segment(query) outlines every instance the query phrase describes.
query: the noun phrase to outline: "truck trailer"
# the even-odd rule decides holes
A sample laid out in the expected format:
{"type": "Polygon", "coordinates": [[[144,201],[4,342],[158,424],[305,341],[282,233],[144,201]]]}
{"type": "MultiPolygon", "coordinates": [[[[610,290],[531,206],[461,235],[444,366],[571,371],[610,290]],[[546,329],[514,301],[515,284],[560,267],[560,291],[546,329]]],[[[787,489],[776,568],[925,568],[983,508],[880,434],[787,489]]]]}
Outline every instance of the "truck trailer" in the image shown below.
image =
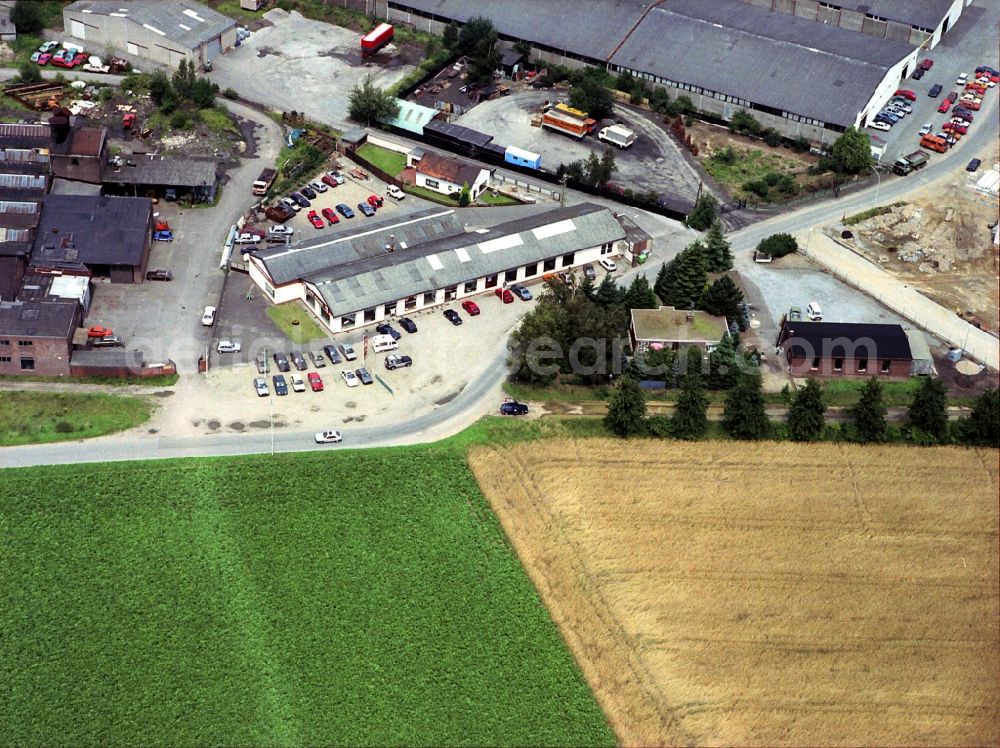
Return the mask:
{"type": "Polygon", "coordinates": [[[636,141],[637,137],[633,131],[621,125],[617,124],[601,129],[598,134],[598,139],[615,145],[622,149],[629,147],[636,141]]]}
{"type": "Polygon", "coordinates": [[[394,27],[386,23],[382,23],[366,35],[361,38],[361,48],[362,56],[368,56],[374,54],[391,41],[394,35],[394,27]]]}
{"type": "Polygon", "coordinates": [[[893,164],[893,172],[899,175],[906,175],[925,166],[929,157],[927,153],[918,150],[900,158],[893,164]]]}
{"type": "Polygon", "coordinates": [[[258,177],[252,184],[252,194],[260,196],[265,195],[275,180],[277,173],[276,169],[268,168],[264,168],[258,177]]]}
{"type": "Polygon", "coordinates": [[[504,153],[504,161],[508,163],[528,168],[537,170],[541,168],[541,156],[537,154],[512,146],[508,146],[504,153]]]}
{"type": "Polygon", "coordinates": [[[592,133],[598,121],[588,117],[585,113],[579,112],[563,105],[557,105],[544,113],[542,119],[542,127],[565,133],[581,140],[585,135],[592,133]]]}

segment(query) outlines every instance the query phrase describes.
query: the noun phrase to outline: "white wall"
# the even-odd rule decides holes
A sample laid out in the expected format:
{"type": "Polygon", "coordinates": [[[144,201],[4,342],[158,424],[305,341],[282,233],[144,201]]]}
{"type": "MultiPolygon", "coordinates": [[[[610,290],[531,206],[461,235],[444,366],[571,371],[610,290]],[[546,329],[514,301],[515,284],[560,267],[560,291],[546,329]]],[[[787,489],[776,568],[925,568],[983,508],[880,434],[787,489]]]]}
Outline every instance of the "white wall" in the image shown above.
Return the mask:
{"type": "Polygon", "coordinates": [[[919,49],[915,49],[912,53],[901,60],[888,70],[885,76],[876,88],[871,97],[866,108],[859,112],[855,122],[856,126],[860,128],[862,122],[870,123],[872,119],[891,98],[895,91],[901,88],[908,89],[907,80],[902,79],[904,71],[913,72],[922,54],[919,49]]]}

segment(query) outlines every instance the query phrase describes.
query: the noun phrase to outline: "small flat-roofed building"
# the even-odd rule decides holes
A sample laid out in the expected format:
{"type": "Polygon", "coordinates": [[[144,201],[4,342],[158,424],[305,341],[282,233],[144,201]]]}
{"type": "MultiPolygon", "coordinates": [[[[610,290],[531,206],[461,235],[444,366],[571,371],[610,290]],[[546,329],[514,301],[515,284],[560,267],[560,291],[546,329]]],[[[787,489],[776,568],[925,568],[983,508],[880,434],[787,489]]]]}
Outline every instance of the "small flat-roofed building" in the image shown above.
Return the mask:
{"type": "Polygon", "coordinates": [[[725,318],[714,316],[698,310],[679,310],[673,307],[662,306],[657,309],[631,309],[630,335],[633,352],[638,355],[647,351],[665,349],[676,350],[696,345],[706,351],[712,351],[728,332],[728,326],[725,318]]]}
{"type": "Polygon", "coordinates": [[[73,334],[80,324],[82,317],[80,305],[74,301],[0,301],[0,375],[14,375],[29,374],[45,376],[64,376],[70,374],[70,357],[73,334]]]}
{"type": "Polygon", "coordinates": [[[779,333],[778,346],[783,353],[792,376],[801,377],[870,377],[905,378],[911,375],[913,357],[908,337],[901,325],[856,323],[795,321],[785,320],[779,333]]]}
{"type": "Polygon", "coordinates": [[[51,154],[51,168],[53,177],[99,185],[102,181],[102,172],[108,156],[107,129],[102,127],[82,127],[71,130],[70,136],[66,142],[54,145],[51,154]]]}

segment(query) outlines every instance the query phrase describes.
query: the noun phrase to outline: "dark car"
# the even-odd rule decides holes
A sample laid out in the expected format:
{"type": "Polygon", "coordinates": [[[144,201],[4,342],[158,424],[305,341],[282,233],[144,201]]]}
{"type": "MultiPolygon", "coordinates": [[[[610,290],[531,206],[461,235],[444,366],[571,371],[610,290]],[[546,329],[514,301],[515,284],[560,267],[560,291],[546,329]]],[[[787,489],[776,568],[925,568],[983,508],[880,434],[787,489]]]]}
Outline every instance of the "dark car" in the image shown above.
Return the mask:
{"type": "Polygon", "coordinates": [[[371,375],[365,367],[361,367],[354,372],[363,385],[368,385],[372,384],[374,380],[371,375]]]}
{"type": "Polygon", "coordinates": [[[398,341],[401,337],[401,333],[389,324],[387,323],[381,323],[375,327],[377,333],[391,336],[393,339],[398,341]]]}
{"type": "Polygon", "coordinates": [[[316,351],[310,351],[309,356],[313,363],[316,368],[325,368],[326,364],[322,351],[316,351]]]}
{"type": "Polygon", "coordinates": [[[123,340],[118,336],[111,335],[93,339],[92,338],[91,343],[93,347],[118,347],[123,346],[123,340]]]}
{"type": "Polygon", "coordinates": [[[974,118],[971,111],[962,107],[957,107],[952,109],[952,113],[953,117],[959,117],[966,121],[971,123],[974,118]]]}
{"type": "Polygon", "coordinates": [[[392,354],[385,358],[385,366],[387,370],[394,370],[398,368],[411,367],[413,362],[411,356],[392,354]]]}
{"type": "Polygon", "coordinates": [[[350,207],[345,204],[339,204],[335,206],[337,211],[345,218],[349,219],[354,217],[354,213],[350,207]]]}
{"type": "Polygon", "coordinates": [[[940,84],[934,84],[930,89],[928,93],[929,97],[933,98],[937,98],[940,94],[943,88],[940,84]]]}
{"type": "Polygon", "coordinates": [[[375,216],[375,210],[372,206],[365,202],[359,202],[357,207],[359,211],[367,217],[375,216]]]}
{"type": "Polygon", "coordinates": [[[278,374],[273,376],[273,382],[275,390],[275,394],[279,396],[288,395],[288,389],[286,381],[282,375],[278,374]]]}
{"type": "Polygon", "coordinates": [[[310,201],[303,195],[297,192],[292,192],[289,197],[298,205],[303,208],[311,207],[310,201]]]}
{"type": "Polygon", "coordinates": [[[156,270],[151,270],[146,272],[146,280],[153,281],[172,281],[172,274],[169,270],[158,269],[156,270]]]}
{"type": "Polygon", "coordinates": [[[402,317],[399,321],[401,327],[408,333],[412,334],[417,332],[417,326],[410,318],[406,317],[402,317]]]}
{"type": "Polygon", "coordinates": [[[592,281],[596,281],[596,271],[592,265],[586,265],[583,269],[584,274],[585,278],[592,281]]]}
{"type": "Polygon", "coordinates": [[[981,159],[977,158],[972,158],[966,168],[966,171],[971,172],[976,172],[981,164],[981,159]]]}
{"type": "Polygon", "coordinates": [[[528,301],[532,299],[532,295],[529,289],[521,284],[514,284],[509,288],[515,295],[523,301],[528,301]]]}
{"type": "Polygon", "coordinates": [[[332,345],[325,345],[323,350],[329,360],[331,365],[338,365],[341,361],[341,356],[336,346],[331,344],[332,345]]]}
{"type": "Polygon", "coordinates": [[[922,68],[918,67],[912,72],[911,78],[915,80],[920,80],[923,76],[926,71],[922,68]]]}
{"type": "Polygon", "coordinates": [[[304,357],[301,353],[302,352],[294,351],[290,353],[291,359],[297,370],[302,371],[307,370],[307,363],[304,357]]]}
{"type": "Polygon", "coordinates": [[[527,405],[516,401],[506,401],[501,404],[500,409],[500,413],[503,415],[517,416],[527,414],[529,410],[527,405]]]}
{"type": "Polygon", "coordinates": [[[459,314],[454,310],[450,309],[443,310],[443,314],[453,325],[457,326],[463,323],[461,318],[459,314]]]}
{"type": "Polygon", "coordinates": [[[299,192],[307,198],[311,200],[317,198],[317,194],[313,188],[305,186],[301,188],[299,192]]]}
{"type": "Polygon", "coordinates": [[[290,371],[290,367],[288,359],[283,352],[275,352],[273,355],[274,360],[277,367],[280,372],[286,372],[290,371]]]}

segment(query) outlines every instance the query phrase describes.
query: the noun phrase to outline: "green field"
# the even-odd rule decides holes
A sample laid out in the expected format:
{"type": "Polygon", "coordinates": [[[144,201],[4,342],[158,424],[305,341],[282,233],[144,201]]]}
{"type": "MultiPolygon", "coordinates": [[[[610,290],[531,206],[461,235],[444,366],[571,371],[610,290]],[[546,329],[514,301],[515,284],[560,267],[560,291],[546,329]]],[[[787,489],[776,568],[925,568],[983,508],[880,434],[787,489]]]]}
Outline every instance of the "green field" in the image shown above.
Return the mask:
{"type": "Polygon", "coordinates": [[[145,398],[100,394],[9,391],[0,393],[0,446],[52,442],[96,437],[129,429],[147,421],[152,413],[152,406],[145,398]]]}
{"type": "Polygon", "coordinates": [[[3,631],[0,641],[0,741],[7,745],[133,744],[152,745],[614,745],[614,736],[466,466],[465,447],[471,440],[527,438],[546,427],[493,420],[439,446],[255,457],[110,464],[5,471],[6,489],[0,505],[3,631]]]}

